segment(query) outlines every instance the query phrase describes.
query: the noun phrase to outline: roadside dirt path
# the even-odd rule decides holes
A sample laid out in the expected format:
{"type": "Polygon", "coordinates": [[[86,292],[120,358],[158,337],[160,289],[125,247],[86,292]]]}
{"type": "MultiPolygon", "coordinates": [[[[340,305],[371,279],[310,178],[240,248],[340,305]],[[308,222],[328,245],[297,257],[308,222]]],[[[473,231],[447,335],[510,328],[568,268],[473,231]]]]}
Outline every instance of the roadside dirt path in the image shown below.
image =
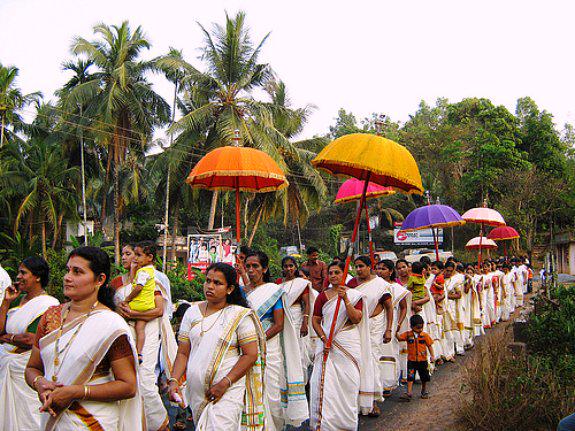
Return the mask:
{"type": "MultiPolygon", "coordinates": [[[[417,383],[413,389],[414,397],[411,402],[401,402],[398,397],[405,391],[405,387],[399,388],[393,392],[392,396],[384,401],[381,406],[382,413],[379,418],[373,418],[361,417],[359,430],[364,431],[370,430],[401,431],[466,431],[470,429],[460,422],[457,413],[462,399],[465,395],[461,393],[462,377],[465,367],[476,354],[478,349],[474,348],[466,352],[466,356],[457,356],[455,363],[447,363],[439,367],[432,376],[429,386],[430,398],[426,400],[419,399],[420,387],[417,383]]],[[[485,339],[510,328],[512,320],[497,324],[494,329],[488,330],[485,335],[476,339],[476,343],[482,343],[485,339]]],[[[517,311],[514,317],[520,316],[517,311]]]]}

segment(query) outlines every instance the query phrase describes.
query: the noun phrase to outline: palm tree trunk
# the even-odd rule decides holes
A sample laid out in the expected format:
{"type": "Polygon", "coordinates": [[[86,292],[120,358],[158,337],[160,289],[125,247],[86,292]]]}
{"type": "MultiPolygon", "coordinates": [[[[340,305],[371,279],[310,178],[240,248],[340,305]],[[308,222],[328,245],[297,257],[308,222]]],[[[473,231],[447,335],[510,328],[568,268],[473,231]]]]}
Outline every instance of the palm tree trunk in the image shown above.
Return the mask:
{"type": "Polygon", "coordinates": [[[2,115],[2,116],[0,141],[0,147],[2,147],[4,143],[5,127],[5,114],[2,115]]]}
{"type": "Polygon", "coordinates": [[[256,220],[248,241],[248,247],[251,247],[256,233],[260,223],[262,217],[264,206],[262,205],[259,210],[258,213],[256,220]]]}
{"type": "Polygon", "coordinates": [[[46,241],[47,243],[46,236],[46,223],[44,219],[43,218],[41,225],[41,230],[42,250],[42,254],[45,260],[47,257],[47,248],[46,241]]]}
{"type": "Polygon", "coordinates": [[[64,213],[61,213],[58,217],[57,223],[54,230],[54,235],[52,244],[52,248],[55,249],[58,243],[59,238],[62,228],[64,213]]]}
{"type": "Polygon", "coordinates": [[[114,170],[114,248],[115,262],[117,266],[120,262],[120,180],[119,163],[115,163],[114,170]]]}
{"type": "Polygon", "coordinates": [[[209,217],[208,226],[208,230],[212,230],[214,227],[216,210],[217,208],[218,197],[219,191],[215,190],[212,195],[212,199],[209,217]]]}
{"type": "Polygon", "coordinates": [[[179,216],[180,202],[176,201],[174,209],[174,215],[173,228],[171,238],[171,244],[170,261],[176,261],[177,257],[176,250],[176,238],[178,233],[179,227],[179,216]]]}
{"type": "Polygon", "coordinates": [[[107,193],[110,174],[111,166],[112,155],[109,151],[107,160],[106,171],[104,182],[102,189],[103,191],[101,211],[100,217],[100,221],[102,228],[105,226],[106,213],[107,207],[107,193]]]}

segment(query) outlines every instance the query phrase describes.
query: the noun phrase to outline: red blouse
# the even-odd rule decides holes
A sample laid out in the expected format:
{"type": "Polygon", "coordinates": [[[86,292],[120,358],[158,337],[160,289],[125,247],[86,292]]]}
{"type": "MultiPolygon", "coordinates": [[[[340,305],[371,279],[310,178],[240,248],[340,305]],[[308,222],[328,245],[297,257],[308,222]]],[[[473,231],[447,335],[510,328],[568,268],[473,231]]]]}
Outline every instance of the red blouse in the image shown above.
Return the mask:
{"type": "MultiPolygon", "coordinates": [[[[322,311],[324,304],[329,301],[328,300],[327,296],[324,291],[320,293],[319,294],[315,301],[313,314],[314,316],[323,317],[323,309],[322,311]]],[[[362,309],[363,300],[361,299],[355,304],[354,308],[361,311],[362,309]]]]}

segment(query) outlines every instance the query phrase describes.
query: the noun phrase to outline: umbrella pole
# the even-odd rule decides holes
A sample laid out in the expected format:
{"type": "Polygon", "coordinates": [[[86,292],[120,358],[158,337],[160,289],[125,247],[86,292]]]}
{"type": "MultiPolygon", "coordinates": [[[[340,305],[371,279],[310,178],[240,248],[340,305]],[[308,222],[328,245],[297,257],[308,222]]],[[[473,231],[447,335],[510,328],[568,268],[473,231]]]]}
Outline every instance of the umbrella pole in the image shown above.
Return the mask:
{"type": "Polygon", "coordinates": [[[237,186],[235,192],[236,204],[236,238],[238,248],[240,246],[241,236],[240,215],[240,193],[239,186],[237,186]]]}
{"type": "MultiPolygon", "coordinates": [[[[319,418],[316,430],[321,430],[321,418],[323,395],[325,373],[325,369],[334,334],[337,318],[341,304],[341,297],[338,298],[335,311],[328,338],[327,339],[324,351],[322,365],[322,379],[320,387],[319,418]]],[[[369,181],[370,173],[368,173],[360,201],[358,207],[352,236],[347,253],[342,281],[345,286],[345,280],[347,277],[349,265],[350,265],[353,253],[353,246],[357,236],[359,224],[362,209],[365,204],[367,190],[369,181]]]]}
{"type": "Polygon", "coordinates": [[[431,227],[432,231],[434,242],[436,258],[436,262],[440,260],[438,248],[438,235],[434,227],[431,227]]]}
{"type": "Polygon", "coordinates": [[[372,234],[370,226],[369,212],[368,210],[367,201],[365,204],[365,215],[366,219],[368,236],[369,246],[371,264],[371,268],[373,271],[374,267],[374,249],[373,245],[372,234]]]}
{"type": "Polygon", "coordinates": [[[483,228],[483,223],[481,223],[480,226],[480,233],[479,250],[478,261],[480,269],[482,266],[482,246],[483,228]]]}
{"type": "Polygon", "coordinates": [[[507,255],[508,257],[507,248],[506,241],[504,241],[504,254],[506,264],[507,262],[507,255]]]}

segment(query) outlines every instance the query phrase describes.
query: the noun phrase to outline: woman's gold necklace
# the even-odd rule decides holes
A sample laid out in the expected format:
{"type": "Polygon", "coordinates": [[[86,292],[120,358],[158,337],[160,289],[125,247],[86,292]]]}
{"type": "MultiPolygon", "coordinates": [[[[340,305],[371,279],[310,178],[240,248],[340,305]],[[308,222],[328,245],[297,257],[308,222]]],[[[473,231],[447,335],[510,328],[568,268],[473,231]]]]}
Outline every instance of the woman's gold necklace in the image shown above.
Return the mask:
{"type": "MultiPolygon", "coordinates": [[[[200,337],[203,337],[205,333],[209,332],[215,325],[219,320],[221,316],[223,313],[222,312],[225,308],[224,306],[224,308],[216,312],[217,313],[219,313],[218,317],[216,318],[210,327],[205,330],[203,325],[204,321],[207,317],[209,317],[215,313],[213,313],[209,316],[202,317],[202,319],[200,323],[200,337]]],[[[206,302],[206,307],[204,312],[207,313],[207,308],[208,306],[206,302]]]]}
{"type": "Polygon", "coordinates": [[[59,346],[60,339],[63,333],[63,328],[65,323],[68,316],[71,305],[66,308],[63,314],[62,319],[55,342],[55,348],[53,364],[54,366],[54,371],[52,377],[52,381],[55,382],[57,381],[57,376],[61,368],[64,361],[67,357],[69,350],[71,344],[75,338],[85,322],[90,316],[93,311],[99,302],[97,300],[91,307],[84,320],[77,327],[75,331],[64,347],[60,351],[59,346]],[[64,357],[60,361],[60,355],[64,352],[64,357]]]}

